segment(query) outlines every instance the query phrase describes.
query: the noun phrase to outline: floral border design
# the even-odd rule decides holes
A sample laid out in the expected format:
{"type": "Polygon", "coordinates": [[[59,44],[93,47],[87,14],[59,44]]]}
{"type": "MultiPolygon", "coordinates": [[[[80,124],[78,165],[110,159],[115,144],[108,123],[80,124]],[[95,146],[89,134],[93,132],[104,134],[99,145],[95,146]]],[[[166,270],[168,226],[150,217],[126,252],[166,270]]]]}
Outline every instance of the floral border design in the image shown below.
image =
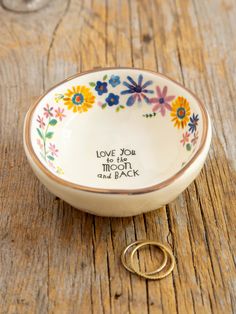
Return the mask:
{"type": "Polygon", "coordinates": [[[108,94],[104,101],[98,101],[97,104],[103,109],[114,106],[116,107],[116,112],[118,112],[122,109],[125,109],[125,106],[120,104],[120,97],[117,93],[116,94],[114,89],[119,85],[121,84],[120,77],[117,75],[112,74],[109,78],[107,74],[105,74],[101,80],[94,82],[89,82],[89,84],[95,91],[98,96],[102,96],[104,94],[108,94]],[[108,89],[112,89],[112,91],[108,93],[108,89]]]}
{"type": "Polygon", "coordinates": [[[37,144],[40,150],[40,154],[50,168],[60,175],[64,174],[63,170],[57,164],[57,158],[59,155],[59,151],[52,140],[56,126],[66,117],[65,110],[70,110],[74,113],[81,113],[86,112],[97,105],[102,109],[115,108],[116,113],[136,104],[141,105],[143,100],[150,108],[151,112],[142,115],[146,118],[152,118],[160,116],[163,118],[168,116],[174,127],[183,131],[180,142],[187,151],[194,151],[199,138],[198,124],[199,120],[199,115],[191,112],[191,108],[188,100],[182,96],[169,95],[167,86],[154,86],[153,80],[145,80],[142,74],[138,74],[137,79],[128,76],[121,82],[120,76],[115,74],[110,75],[106,74],[99,80],[89,82],[89,86],[83,85],[73,86],[62,94],[55,94],[55,103],[59,106],[56,108],[47,104],[43,109],[43,113],[37,117],[38,128],[36,128],[38,133],[37,144]],[[127,96],[125,103],[121,103],[121,96],[127,96]],[[117,86],[125,88],[117,92],[117,86]]]}
{"type": "Polygon", "coordinates": [[[55,144],[51,141],[49,142],[52,138],[54,134],[53,128],[67,116],[64,113],[64,108],[60,108],[54,109],[52,105],[50,108],[49,104],[45,104],[47,105],[43,109],[43,114],[38,116],[36,121],[38,122],[38,126],[36,129],[38,134],[37,143],[39,147],[41,156],[51,169],[53,169],[56,173],[60,175],[64,174],[63,170],[60,166],[56,165],[56,160],[58,156],[59,152],[55,144]]]}
{"type": "Polygon", "coordinates": [[[197,143],[199,136],[198,129],[199,115],[194,113],[193,113],[191,117],[191,110],[190,105],[187,99],[181,96],[167,95],[168,89],[166,85],[162,90],[159,86],[156,86],[156,97],[149,100],[151,104],[155,104],[152,108],[152,113],[149,113],[142,115],[147,118],[157,117],[159,112],[163,118],[169,110],[171,120],[176,128],[181,129],[185,131],[182,135],[180,142],[185,147],[187,151],[191,151],[192,149],[197,143]],[[186,131],[187,127],[189,129],[186,131]]]}

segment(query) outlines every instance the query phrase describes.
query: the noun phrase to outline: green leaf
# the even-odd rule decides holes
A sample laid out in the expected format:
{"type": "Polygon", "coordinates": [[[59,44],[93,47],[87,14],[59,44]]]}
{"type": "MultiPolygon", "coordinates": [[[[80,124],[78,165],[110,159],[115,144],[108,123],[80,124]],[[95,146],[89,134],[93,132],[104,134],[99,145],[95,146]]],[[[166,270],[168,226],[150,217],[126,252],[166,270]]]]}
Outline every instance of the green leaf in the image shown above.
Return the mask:
{"type": "Polygon", "coordinates": [[[105,102],[102,106],[102,109],[105,109],[107,105],[105,102]]]}
{"type": "Polygon", "coordinates": [[[121,106],[120,104],[120,108],[123,109],[126,107],[122,105],[121,106]]]}
{"type": "Polygon", "coordinates": [[[104,75],[103,80],[105,81],[107,78],[108,76],[106,75],[108,74],[104,75]]]}
{"type": "Polygon", "coordinates": [[[116,110],[116,112],[119,112],[120,108],[121,107],[117,107],[116,110]]]}
{"type": "Polygon", "coordinates": [[[89,84],[91,87],[95,87],[96,84],[94,82],[90,82],[89,84]]]}
{"type": "Polygon", "coordinates": [[[38,128],[37,127],[37,131],[41,139],[45,139],[44,138],[40,129],[38,128]]]}
{"type": "Polygon", "coordinates": [[[52,161],[55,160],[53,159],[55,158],[50,155],[48,155],[47,158],[52,161]]]}
{"type": "Polygon", "coordinates": [[[49,124],[52,126],[55,126],[57,124],[57,120],[55,119],[51,119],[53,120],[50,120],[49,124]]]}
{"type": "Polygon", "coordinates": [[[55,132],[47,132],[46,134],[46,138],[51,139],[54,133],[55,132]]]}
{"type": "Polygon", "coordinates": [[[189,152],[191,149],[191,144],[189,142],[186,146],[186,148],[189,152]]]}

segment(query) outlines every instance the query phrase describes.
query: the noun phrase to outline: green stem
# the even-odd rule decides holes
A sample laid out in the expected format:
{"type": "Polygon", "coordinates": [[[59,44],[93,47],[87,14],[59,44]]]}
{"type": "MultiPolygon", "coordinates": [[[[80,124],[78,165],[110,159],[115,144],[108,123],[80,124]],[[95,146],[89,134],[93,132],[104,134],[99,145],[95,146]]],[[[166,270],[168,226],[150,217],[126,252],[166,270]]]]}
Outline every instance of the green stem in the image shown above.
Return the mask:
{"type": "Polygon", "coordinates": [[[47,157],[46,146],[46,136],[49,126],[51,119],[49,115],[49,119],[44,135],[44,141],[43,139],[44,145],[44,153],[46,162],[47,162],[47,158],[45,157],[47,157]]]}

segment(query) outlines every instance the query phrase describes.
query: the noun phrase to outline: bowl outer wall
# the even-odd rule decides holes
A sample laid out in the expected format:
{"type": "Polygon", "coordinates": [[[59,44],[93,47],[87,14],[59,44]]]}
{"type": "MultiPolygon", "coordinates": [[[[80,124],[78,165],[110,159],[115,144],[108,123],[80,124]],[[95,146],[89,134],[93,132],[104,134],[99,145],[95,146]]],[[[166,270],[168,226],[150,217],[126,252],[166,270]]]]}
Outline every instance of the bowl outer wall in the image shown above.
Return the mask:
{"type": "Polygon", "coordinates": [[[121,217],[131,216],[157,209],[167,204],[176,198],[179,194],[185,190],[192,181],[196,178],[203,166],[209,150],[212,136],[212,128],[208,112],[207,114],[209,128],[208,129],[206,141],[202,151],[198,157],[184,173],[173,181],[168,185],[160,189],[149,192],[137,194],[129,194],[129,192],[121,194],[105,194],[97,192],[92,192],[75,189],[71,187],[65,186],[53,180],[42,171],[33,160],[29,152],[25,143],[25,127],[24,130],[24,147],[27,158],[34,172],[38,178],[48,189],[52,193],[78,209],[100,216],[121,217]]]}

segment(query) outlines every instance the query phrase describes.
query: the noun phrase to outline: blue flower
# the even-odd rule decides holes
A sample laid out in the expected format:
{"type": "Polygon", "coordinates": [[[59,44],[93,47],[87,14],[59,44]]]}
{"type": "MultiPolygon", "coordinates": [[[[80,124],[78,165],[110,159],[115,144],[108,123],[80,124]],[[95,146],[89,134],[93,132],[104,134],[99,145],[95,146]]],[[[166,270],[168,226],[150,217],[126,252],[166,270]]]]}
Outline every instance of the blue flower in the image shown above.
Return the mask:
{"type": "Polygon", "coordinates": [[[97,91],[98,95],[101,95],[108,92],[107,87],[107,83],[105,82],[97,81],[95,89],[97,91]]]}
{"type": "Polygon", "coordinates": [[[143,75],[140,74],[138,77],[138,83],[137,83],[129,76],[127,76],[129,83],[127,82],[123,82],[123,85],[127,87],[128,89],[121,92],[122,95],[131,94],[132,94],[127,100],[126,105],[128,106],[132,106],[135,102],[137,99],[139,103],[143,98],[145,102],[149,104],[150,102],[149,98],[144,94],[152,94],[153,92],[153,90],[145,89],[153,83],[151,80],[147,81],[143,84],[142,85],[143,79],[143,75]]]}
{"type": "Polygon", "coordinates": [[[190,122],[188,124],[189,128],[189,132],[194,133],[196,130],[198,124],[199,118],[197,113],[195,116],[194,112],[191,118],[190,116],[190,122]]]}
{"type": "Polygon", "coordinates": [[[112,75],[109,81],[109,83],[113,86],[111,87],[115,87],[120,84],[120,77],[118,76],[112,75]]]}
{"type": "Polygon", "coordinates": [[[109,93],[108,97],[106,98],[106,102],[107,102],[109,106],[117,105],[119,102],[119,96],[112,93],[109,93]]]}

